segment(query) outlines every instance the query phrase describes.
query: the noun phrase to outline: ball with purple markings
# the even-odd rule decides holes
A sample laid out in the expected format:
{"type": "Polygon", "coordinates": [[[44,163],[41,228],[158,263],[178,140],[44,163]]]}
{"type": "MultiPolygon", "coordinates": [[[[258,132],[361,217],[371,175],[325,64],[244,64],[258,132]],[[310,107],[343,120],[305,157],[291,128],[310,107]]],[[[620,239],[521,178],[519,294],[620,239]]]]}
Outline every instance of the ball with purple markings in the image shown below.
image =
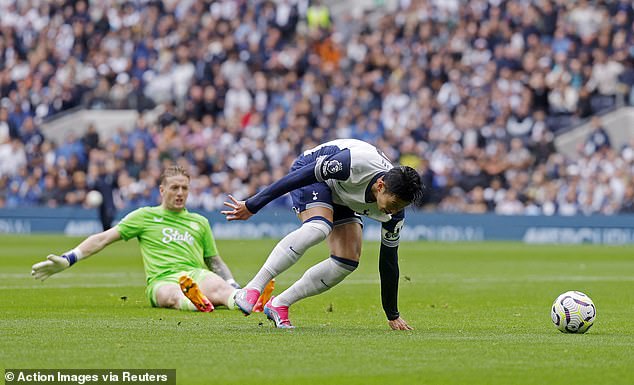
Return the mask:
{"type": "Polygon", "coordinates": [[[590,329],[594,322],[596,317],[596,308],[592,300],[584,293],[577,291],[569,291],[560,295],[554,302],[551,309],[551,314],[552,320],[555,325],[561,332],[568,333],[584,333],[590,329]]]}

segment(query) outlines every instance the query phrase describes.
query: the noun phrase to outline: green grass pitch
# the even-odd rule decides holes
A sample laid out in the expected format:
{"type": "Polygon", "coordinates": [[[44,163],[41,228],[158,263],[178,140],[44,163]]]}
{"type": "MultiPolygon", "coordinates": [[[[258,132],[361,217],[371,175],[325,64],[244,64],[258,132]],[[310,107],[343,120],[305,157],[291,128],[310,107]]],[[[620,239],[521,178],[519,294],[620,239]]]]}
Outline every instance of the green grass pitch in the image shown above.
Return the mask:
{"type": "MultiPolygon", "coordinates": [[[[380,305],[378,271],[378,243],[365,243],[360,268],[333,290],[295,304],[290,313],[297,330],[274,330],[261,313],[244,318],[238,311],[217,310],[212,315],[151,308],[145,299],[142,263],[135,241],[118,243],[42,284],[30,278],[30,266],[52,252],[62,252],[73,247],[80,239],[55,236],[0,236],[0,363],[3,368],[176,368],[178,384],[570,384],[634,384],[634,247],[530,246],[514,243],[475,243],[471,244],[403,243],[400,250],[401,281],[399,306],[403,317],[416,329],[410,332],[390,331],[380,305]],[[566,290],[582,290],[595,301],[598,315],[594,326],[586,335],[562,335],[551,323],[549,310],[553,300],[566,290]]],[[[242,284],[258,270],[275,241],[218,241],[219,249],[242,284]]],[[[307,253],[298,264],[279,277],[276,293],[289,286],[309,266],[329,255],[322,245],[307,253]]]]}

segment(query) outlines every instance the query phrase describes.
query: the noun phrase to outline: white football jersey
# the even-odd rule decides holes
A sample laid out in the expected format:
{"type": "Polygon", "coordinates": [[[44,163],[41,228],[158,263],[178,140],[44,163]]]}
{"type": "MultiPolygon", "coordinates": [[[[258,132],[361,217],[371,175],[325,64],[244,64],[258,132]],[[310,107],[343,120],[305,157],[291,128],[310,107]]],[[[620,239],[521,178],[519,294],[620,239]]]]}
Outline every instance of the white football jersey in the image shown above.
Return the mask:
{"type": "Polygon", "coordinates": [[[329,155],[318,156],[315,168],[315,174],[318,180],[327,183],[331,190],[334,203],[348,207],[358,213],[381,222],[386,222],[391,219],[391,215],[384,213],[378,209],[376,202],[366,202],[366,191],[371,188],[371,184],[381,175],[394,167],[385,154],[374,146],[363,141],[352,139],[340,139],[325,143],[303,153],[304,157],[315,153],[324,152],[325,147],[330,147],[329,155]],[[342,152],[349,149],[349,162],[337,160],[332,154],[338,152],[332,147],[336,147],[342,152]],[[344,180],[336,179],[336,176],[341,175],[342,170],[344,175],[348,174],[343,167],[349,168],[349,176],[344,180]]]}

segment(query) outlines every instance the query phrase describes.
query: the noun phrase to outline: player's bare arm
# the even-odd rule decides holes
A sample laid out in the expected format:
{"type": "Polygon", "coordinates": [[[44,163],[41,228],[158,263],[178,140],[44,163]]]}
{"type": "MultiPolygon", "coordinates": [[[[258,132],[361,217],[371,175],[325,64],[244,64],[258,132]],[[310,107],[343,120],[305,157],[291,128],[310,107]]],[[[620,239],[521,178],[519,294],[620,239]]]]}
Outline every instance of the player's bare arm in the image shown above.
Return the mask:
{"type": "Polygon", "coordinates": [[[212,257],[205,257],[203,258],[206,265],[209,269],[211,271],[218,275],[233,287],[237,289],[242,288],[235,280],[231,271],[220,255],[217,255],[212,257]]]}
{"type": "Polygon", "coordinates": [[[112,228],[108,230],[100,233],[98,233],[90,236],[80,243],[78,247],[82,252],[85,259],[86,258],[97,253],[112,243],[121,239],[120,233],[117,228],[112,228]]]}

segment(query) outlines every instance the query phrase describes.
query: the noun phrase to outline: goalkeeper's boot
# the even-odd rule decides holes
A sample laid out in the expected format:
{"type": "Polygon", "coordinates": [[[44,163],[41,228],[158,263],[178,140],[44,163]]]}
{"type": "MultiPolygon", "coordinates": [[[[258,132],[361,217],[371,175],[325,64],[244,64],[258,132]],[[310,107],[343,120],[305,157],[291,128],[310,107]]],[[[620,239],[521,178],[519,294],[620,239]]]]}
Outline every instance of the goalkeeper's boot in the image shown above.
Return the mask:
{"type": "Polygon", "coordinates": [[[196,282],[194,282],[190,276],[184,275],[179,278],[179,285],[183,293],[196,307],[200,312],[212,312],[214,309],[213,305],[202,292],[196,282]]]}
{"type": "Polygon", "coordinates": [[[255,305],[256,304],[261,293],[258,290],[250,288],[242,288],[244,289],[237,290],[234,298],[236,306],[247,316],[251,314],[255,305]]]}
{"type": "Polygon", "coordinates": [[[273,306],[272,302],[275,297],[272,297],[266,304],[264,307],[264,312],[269,320],[274,321],[276,328],[292,329],[294,327],[291,323],[288,317],[289,307],[287,306],[273,306]]]}
{"type": "Polygon", "coordinates": [[[265,287],[263,291],[252,310],[252,312],[263,312],[263,307],[269,300],[270,299],[275,286],[275,279],[272,279],[265,287]]]}

